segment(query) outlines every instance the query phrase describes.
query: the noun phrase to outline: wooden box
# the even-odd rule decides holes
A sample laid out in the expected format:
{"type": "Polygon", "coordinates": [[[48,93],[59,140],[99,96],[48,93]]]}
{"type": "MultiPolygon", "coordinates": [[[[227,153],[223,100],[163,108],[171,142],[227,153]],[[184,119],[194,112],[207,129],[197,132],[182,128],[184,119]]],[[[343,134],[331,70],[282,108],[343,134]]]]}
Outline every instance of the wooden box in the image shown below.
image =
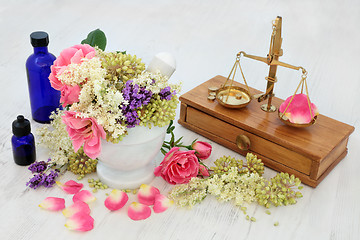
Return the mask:
{"type": "MultiPolygon", "coordinates": [[[[277,112],[269,113],[260,109],[261,103],[254,99],[247,107],[239,109],[233,109],[225,108],[216,102],[207,99],[209,86],[221,86],[227,79],[221,76],[217,76],[185,93],[180,98],[181,106],[179,123],[184,126],[216,142],[241,154],[246,156],[247,151],[243,151],[238,148],[236,144],[236,137],[241,134],[245,135],[252,141],[248,151],[253,153],[263,160],[264,164],[269,167],[278,171],[283,171],[295,175],[300,178],[302,182],[313,187],[317,186],[347,153],[347,144],[349,136],[354,130],[354,127],[319,114],[316,124],[306,128],[295,128],[283,124],[278,117],[277,112]]],[[[278,108],[283,100],[275,97],[272,103],[278,108]]],[[[262,93],[255,89],[249,88],[252,94],[262,93]]],[[[238,86],[243,86],[242,84],[234,83],[238,86]]]]}

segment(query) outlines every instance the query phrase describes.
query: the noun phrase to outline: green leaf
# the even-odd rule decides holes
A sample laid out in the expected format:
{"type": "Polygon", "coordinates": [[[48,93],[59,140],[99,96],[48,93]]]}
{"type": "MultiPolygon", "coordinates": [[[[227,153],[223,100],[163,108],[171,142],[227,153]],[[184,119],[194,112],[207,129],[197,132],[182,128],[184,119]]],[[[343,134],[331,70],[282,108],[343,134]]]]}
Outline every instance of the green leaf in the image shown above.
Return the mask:
{"type": "Polygon", "coordinates": [[[161,151],[163,155],[166,155],[167,151],[166,153],[166,149],[165,151],[162,147],[161,150],[161,151]]]}
{"type": "Polygon", "coordinates": [[[175,137],[173,132],[171,132],[171,136],[170,145],[171,147],[175,147],[174,146],[175,137]]]}
{"type": "Polygon", "coordinates": [[[88,34],[86,39],[85,39],[80,43],[83,44],[88,44],[93,47],[97,46],[98,47],[102,50],[104,51],[106,46],[107,41],[104,32],[99,29],[96,29],[88,34]]]}
{"type": "Polygon", "coordinates": [[[179,144],[183,144],[179,141],[181,141],[183,137],[180,137],[175,143],[175,145],[179,144]]]}
{"type": "Polygon", "coordinates": [[[169,125],[167,129],[167,134],[171,134],[169,133],[175,129],[171,129],[173,123],[173,119],[172,121],[171,119],[169,125]]]}

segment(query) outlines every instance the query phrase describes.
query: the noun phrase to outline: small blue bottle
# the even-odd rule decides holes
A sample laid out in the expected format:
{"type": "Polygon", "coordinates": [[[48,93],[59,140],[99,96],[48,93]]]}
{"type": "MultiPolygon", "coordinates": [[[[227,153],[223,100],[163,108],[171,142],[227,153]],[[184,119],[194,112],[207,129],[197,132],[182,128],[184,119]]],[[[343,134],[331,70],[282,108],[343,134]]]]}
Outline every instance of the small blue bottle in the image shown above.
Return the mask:
{"type": "Polygon", "coordinates": [[[56,110],[60,105],[59,101],[60,99],[60,91],[53,89],[48,78],[50,74],[51,70],[50,68],[56,58],[53,54],[49,53],[47,47],[49,42],[49,38],[47,32],[34,32],[30,35],[31,43],[34,48],[34,53],[27,59],[26,64],[28,84],[31,107],[32,117],[34,120],[40,123],[50,123],[49,117],[52,111],[56,110]]]}
{"type": "Polygon", "coordinates": [[[31,132],[30,122],[21,115],[19,115],[16,120],[12,124],[12,129],[13,135],[11,140],[12,142],[13,155],[15,163],[19,165],[24,166],[29,165],[35,161],[36,157],[35,142],[33,134],[31,132]]]}

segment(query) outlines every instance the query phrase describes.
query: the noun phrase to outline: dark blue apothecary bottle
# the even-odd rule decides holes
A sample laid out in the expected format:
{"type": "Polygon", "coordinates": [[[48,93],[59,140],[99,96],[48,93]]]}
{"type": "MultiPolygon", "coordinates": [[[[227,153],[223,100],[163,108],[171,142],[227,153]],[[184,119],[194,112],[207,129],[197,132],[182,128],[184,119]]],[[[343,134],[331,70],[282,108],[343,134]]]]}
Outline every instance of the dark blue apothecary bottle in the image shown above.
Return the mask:
{"type": "Polygon", "coordinates": [[[16,120],[12,124],[12,129],[13,135],[11,140],[12,142],[13,155],[15,163],[22,166],[29,165],[35,161],[36,157],[35,143],[33,134],[31,132],[30,122],[21,115],[19,115],[16,120]]]}
{"type": "Polygon", "coordinates": [[[49,117],[52,111],[56,110],[56,108],[59,108],[60,91],[56,90],[51,87],[50,82],[48,78],[51,72],[50,68],[56,58],[53,54],[49,53],[47,47],[49,42],[49,38],[47,32],[34,32],[30,35],[31,43],[34,48],[34,53],[27,59],[26,64],[28,83],[30,100],[31,106],[32,116],[35,121],[42,123],[49,123],[50,121],[49,117]]]}

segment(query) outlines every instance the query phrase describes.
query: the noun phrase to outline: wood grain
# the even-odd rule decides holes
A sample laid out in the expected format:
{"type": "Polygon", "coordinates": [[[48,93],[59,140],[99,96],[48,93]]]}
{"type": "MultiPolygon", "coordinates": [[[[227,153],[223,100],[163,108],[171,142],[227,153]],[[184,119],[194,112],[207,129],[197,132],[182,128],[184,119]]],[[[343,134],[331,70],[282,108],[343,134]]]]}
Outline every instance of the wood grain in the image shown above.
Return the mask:
{"type": "MultiPolygon", "coordinates": [[[[187,114],[186,122],[213,134],[225,139],[230,144],[236,146],[237,151],[242,154],[246,156],[247,151],[240,151],[236,145],[236,137],[241,134],[248,136],[251,142],[249,152],[252,152],[264,155],[277,160],[278,162],[288,166],[297,170],[307,175],[310,175],[311,160],[299,154],[293,152],[284,147],[272,142],[268,141],[260,136],[258,136],[252,133],[245,131],[242,129],[226,123],[218,119],[190,107],[187,107],[187,114]],[[275,158],[271,156],[277,156],[275,158]]],[[[225,145],[226,148],[230,145],[225,145]]]]}
{"type": "MultiPolygon", "coordinates": [[[[360,51],[360,1],[354,0],[303,1],[267,0],[238,1],[230,0],[185,0],[179,1],[157,0],[120,1],[70,0],[56,1],[0,0],[0,174],[1,178],[0,195],[0,239],[9,240],[57,239],[78,240],[84,239],[169,240],[253,240],[269,239],[314,240],[360,240],[360,173],[360,107],[359,103],[360,81],[359,61],[360,51]],[[140,57],[147,66],[155,54],[165,51],[172,53],[176,57],[177,69],[171,79],[173,83],[183,81],[182,95],[216,75],[228,76],[238,51],[265,57],[268,52],[272,21],[278,15],[283,17],[282,46],[284,53],[280,60],[291,64],[304,66],[307,70],[310,95],[322,114],[355,127],[355,132],[349,136],[348,155],[342,160],[333,162],[320,177],[325,179],[314,189],[305,185],[302,191],[303,197],[293,206],[270,208],[271,215],[265,214],[265,209],[254,204],[246,205],[248,215],[257,218],[256,222],[247,221],[241,210],[230,202],[222,203],[210,196],[191,210],[173,207],[160,214],[152,213],[151,217],[143,221],[133,221],[127,217],[127,206],[117,212],[110,212],[103,206],[107,191],[98,191],[95,195],[98,200],[91,205],[91,213],[95,221],[94,230],[85,233],[70,231],[64,227],[65,219],[60,212],[48,212],[37,207],[47,196],[64,197],[67,206],[72,205],[72,195],[67,195],[59,187],[31,190],[24,185],[32,175],[26,168],[14,165],[11,146],[11,123],[19,113],[31,119],[25,67],[26,58],[33,52],[28,34],[38,30],[48,31],[50,38],[49,51],[58,57],[62,50],[81,42],[91,30],[99,28],[107,35],[107,51],[125,51],[140,57]],[[272,225],[278,220],[279,226],[272,225]]],[[[190,144],[195,139],[211,142],[213,148],[212,156],[204,162],[210,167],[217,158],[224,155],[243,158],[240,154],[217,143],[215,135],[208,138],[186,128],[174,121],[176,138],[183,136],[183,144],[190,144]]],[[[263,91],[266,87],[265,77],[269,71],[268,65],[243,58],[241,63],[249,86],[263,91]]],[[[284,99],[293,93],[300,78],[299,72],[277,67],[277,81],[274,91],[277,97],[284,99]]],[[[272,178],[276,173],[272,168],[295,174],[293,169],[260,155],[269,167],[265,167],[265,177],[272,178]]],[[[96,173],[78,181],[73,173],[68,172],[58,178],[62,183],[72,179],[84,184],[84,189],[91,190],[86,181],[90,178],[97,179],[96,173]]],[[[159,188],[162,194],[167,194],[173,187],[159,177],[150,184],[159,188]]],[[[37,146],[37,160],[48,160],[48,155],[37,146]]],[[[328,129],[327,138],[337,134],[342,129],[328,129]]],[[[268,128],[259,118],[255,128],[268,128]]],[[[44,126],[31,121],[32,131],[44,126]]],[[[129,194],[129,202],[138,201],[136,195],[129,194]]],[[[160,154],[156,160],[158,165],[163,159],[160,154]]],[[[280,133],[272,129],[271,137],[280,133]]],[[[178,114],[176,120],[183,117],[178,114]]]]}

